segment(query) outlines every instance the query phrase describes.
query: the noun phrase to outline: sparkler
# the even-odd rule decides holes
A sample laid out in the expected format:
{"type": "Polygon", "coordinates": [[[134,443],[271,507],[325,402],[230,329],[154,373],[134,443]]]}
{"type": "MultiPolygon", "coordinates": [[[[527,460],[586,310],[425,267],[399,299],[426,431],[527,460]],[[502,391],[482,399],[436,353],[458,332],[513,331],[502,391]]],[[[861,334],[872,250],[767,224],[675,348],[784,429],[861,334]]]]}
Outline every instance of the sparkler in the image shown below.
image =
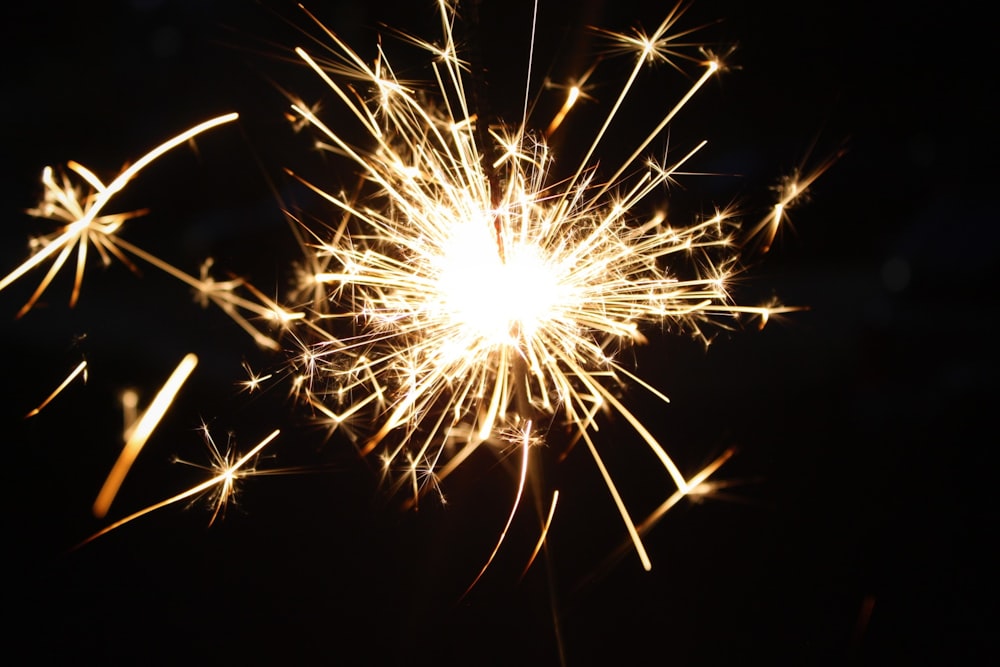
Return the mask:
{"type": "MultiPolygon", "coordinates": [[[[104,207],[147,163],[208,129],[235,120],[236,114],[220,116],[174,137],[127,168],[108,186],[76,162],[68,168],[94,190],[90,194],[45,170],[46,200],[33,214],[67,223],[61,231],[38,242],[35,255],[0,281],[0,291],[53,256],[53,264],[19,316],[32,307],[77,247],[77,269],[70,305],[78,300],[88,246],[129,263],[126,253],[159,268],[194,289],[201,302],[217,304],[264,348],[296,347],[284,373],[257,374],[247,366],[247,392],[278,376],[291,377],[291,391],[321,423],[348,433],[363,456],[375,456],[394,489],[408,488],[414,506],[483,446],[521,451],[520,478],[502,542],[533,470],[531,451],[543,442],[567,455],[581,441],[601,476],[645,570],[653,566],[640,537],[672,506],[699,487],[731,454],[686,475],[647,425],[628,408],[629,394],[641,391],[666,404],[667,395],[623,360],[625,349],[648,342],[649,332],[669,328],[709,341],[708,327],[795,310],[777,305],[741,305],[730,299],[729,283],[742,266],[741,247],[754,235],[769,249],[787,211],[828,165],[786,183],[773,210],[746,233],[728,208],[681,224],[659,211],[655,201],[706,144],[701,140],[674,159],[647,157],[679,112],[725,65],[724,58],[691,42],[693,30],[678,27],[685,10],[677,4],[653,32],[601,32],[609,43],[608,56],[626,56],[634,62],[600,127],[573,168],[555,171],[556,155],[549,142],[604,59],[598,60],[567,91],[560,111],[533,130],[529,73],[521,121],[509,125],[481,115],[472,100],[478,76],[456,40],[457,2],[438,0],[439,41],[407,35],[405,41],[429,54],[429,86],[402,80],[381,44],[371,63],[310,14],[329,45],[322,54],[296,48],[295,53],[352,116],[354,127],[342,130],[325,121],[314,107],[296,100],[291,107],[296,130],[311,125],[321,147],[358,172],[363,184],[353,193],[289,172],[339,212],[341,221],[326,228],[305,228],[298,289],[281,304],[239,278],[213,281],[208,259],[197,279],[116,235],[124,221],[140,213],[104,214],[104,207]],[[603,456],[597,430],[605,419],[623,420],[646,446],[674,491],[652,514],[637,523],[603,456]],[[625,159],[609,168],[597,159],[649,65],[665,62],[694,80],[647,130],[625,159]],[[258,321],[282,327],[278,334],[266,333],[258,321]],[[366,137],[360,143],[345,138],[359,128],[366,137]]],[[[221,499],[229,496],[232,479],[278,432],[233,463],[216,449],[217,474],[209,481],[112,524],[99,535],[164,506],[218,486],[221,499]]],[[[559,492],[555,491],[542,533],[549,529],[559,492]]]]}

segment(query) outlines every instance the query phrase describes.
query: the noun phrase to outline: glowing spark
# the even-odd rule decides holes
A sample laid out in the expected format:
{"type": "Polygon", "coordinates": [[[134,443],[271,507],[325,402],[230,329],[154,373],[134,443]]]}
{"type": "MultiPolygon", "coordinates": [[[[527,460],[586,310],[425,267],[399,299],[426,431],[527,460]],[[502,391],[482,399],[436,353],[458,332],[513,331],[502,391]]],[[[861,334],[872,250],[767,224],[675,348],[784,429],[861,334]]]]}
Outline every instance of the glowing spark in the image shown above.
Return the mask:
{"type": "Polygon", "coordinates": [[[545,132],[545,137],[548,138],[556,131],[570,111],[579,99],[581,92],[579,86],[574,85],[569,88],[566,99],[562,107],[550,123],[545,132]]]}
{"type": "MultiPolygon", "coordinates": [[[[257,474],[258,470],[251,468],[242,470],[242,465],[234,462],[237,458],[234,447],[232,433],[225,451],[220,450],[210,432],[207,425],[203,423],[200,429],[205,443],[209,450],[210,464],[207,466],[175,458],[175,462],[180,463],[218,474],[216,487],[210,499],[213,510],[209,523],[210,527],[224,512],[226,507],[234,501],[237,491],[237,482],[241,475],[257,474]]],[[[271,437],[278,435],[276,430],[271,437]]]]}
{"type": "Polygon", "coordinates": [[[637,528],[640,535],[646,534],[663,516],[666,512],[687,495],[697,494],[699,487],[729,459],[735,454],[736,449],[730,448],[697,473],[692,476],[686,489],[678,489],[650,514],[637,528]]]}
{"type": "Polygon", "coordinates": [[[167,411],[182,386],[197,364],[197,356],[189,353],[181,361],[131,432],[119,456],[104,483],[92,507],[93,514],[99,518],[105,516],[124,479],[142,448],[167,411]]]}
{"type": "Polygon", "coordinates": [[[219,495],[215,498],[216,509],[213,515],[213,521],[218,513],[219,503],[225,504],[235,490],[236,480],[257,473],[252,464],[262,449],[277,437],[281,431],[275,430],[249,451],[230,463],[228,458],[236,458],[227,453],[223,467],[212,468],[217,474],[210,479],[185,491],[149,506],[113,523],[92,535],[80,543],[75,548],[79,548],[127,524],[152,512],[184,500],[198,496],[215,487],[220,487],[219,495]]]}
{"type": "Polygon", "coordinates": [[[246,362],[244,362],[243,366],[248,376],[248,379],[240,383],[243,389],[249,393],[253,393],[257,391],[261,388],[262,384],[273,377],[273,374],[261,375],[254,372],[246,362]]]}
{"type": "Polygon", "coordinates": [[[35,408],[26,414],[24,418],[29,418],[35,416],[42,410],[64,390],[78,375],[83,374],[84,381],[86,384],[86,375],[87,361],[82,361],[77,366],[62,382],[54,391],[35,408]]]}
{"type": "Polygon", "coordinates": [[[771,210],[750,232],[751,237],[759,237],[761,252],[765,253],[769,251],[780,229],[787,221],[787,212],[794,204],[807,198],[809,189],[813,182],[829,169],[840,155],[827,160],[805,175],[801,175],[801,168],[795,170],[793,174],[783,179],[775,189],[778,195],[778,200],[773,206],[771,210]]]}
{"type": "Polygon", "coordinates": [[[55,220],[67,224],[58,232],[33,242],[37,249],[34,255],[0,280],[0,291],[55,255],[52,265],[33,294],[16,316],[21,317],[31,309],[76,248],[77,260],[74,284],[69,305],[74,306],[80,293],[88,249],[91,244],[106,264],[110,262],[110,253],[127,265],[132,265],[121,251],[122,242],[115,236],[126,220],[141,215],[145,211],[111,214],[104,214],[103,209],[141,170],[163,154],[214,127],[238,119],[238,114],[230,113],[199,124],[159,145],[125,169],[112,181],[106,185],[91,171],[78,163],[69,161],[67,167],[90,186],[91,191],[85,194],[79,186],[74,186],[65,175],[61,182],[57,182],[51,167],[43,169],[42,183],[46,187],[43,203],[28,212],[37,217],[55,220]]]}
{"type": "Polygon", "coordinates": [[[284,312],[266,298],[260,303],[235,294],[237,289],[244,288],[256,295],[260,295],[252,286],[241,278],[233,277],[225,281],[216,281],[211,275],[211,269],[215,261],[209,257],[201,264],[200,279],[190,275],[150,253],[121,239],[116,239],[115,244],[120,248],[145,261],[191,287],[196,295],[196,299],[203,308],[214,303],[252,337],[260,347],[277,351],[281,348],[277,342],[254,326],[238,309],[244,310],[266,321],[283,323],[292,320],[297,319],[297,315],[284,312]]]}

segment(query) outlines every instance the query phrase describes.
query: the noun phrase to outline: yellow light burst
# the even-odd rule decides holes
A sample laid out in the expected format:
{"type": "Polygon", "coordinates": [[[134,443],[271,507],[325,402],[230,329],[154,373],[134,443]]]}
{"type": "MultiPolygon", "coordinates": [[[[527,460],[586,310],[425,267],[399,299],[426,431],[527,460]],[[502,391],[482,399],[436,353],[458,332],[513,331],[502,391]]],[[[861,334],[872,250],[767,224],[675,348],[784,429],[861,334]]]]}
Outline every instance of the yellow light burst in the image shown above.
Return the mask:
{"type": "MultiPolygon", "coordinates": [[[[553,175],[554,154],[545,141],[580,93],[571,86],[563,109],[544,135],[529,129],[527,113],[519,126],[508,126],[478,116],[470,92],[477,75],[458,48],[453,30],[458,15],[455,3],[439,0],[440,40],[404,39],[428,52],[434,91],[400,80],[382,47],[371,64],[316,19],[330,41],[329,51],[318,57],[299,47],[295,50],[358,122],[368,141],[358,145],[303,104],[293,104],[294,117],[319,131],[321,146],[350,162],[368,184],[362,196],[348,195],[300,176],[300,180],[342,212],[345,220],[332,236],[317,231],[313,266],[321,266],[305,284],[324,286],[322,301],[307,304],[318,315],[303,338],[294,390],[333,425],[370,420],[375,432],[358,440],[361,453],[377,452],[387,473],[402,471],[416,498],[455,470],[476,448],[533,425],[538,438],[555,426],[572,429],[571,443],[582,440],[597,466],[646,570],[652,567],[635,522],[599,451],[606,445],[595,438],[598,412],[611,411],[632,426],[676,488],[671,505],[701,483],[722,461],[688,477],[621,397],[628,390],[639,388],[666,402],[667,397],[618,359],[620,349],[647,341],[645,331],[666,327],[700,336],[707,322],[744,315],[762,318],[792,309],[773,305],[749,306],[733,303],[728,292],[745,236],[727,211],[680,225],[667,220],[651,203],[705,143],[701,141],[675,161],[655,161],[645,156],[679,111],[724,65],[721,59],[684,41],[692,31],[676,29],[684,10],[677,5],[653,33],[606,34],[614,50],[632,56],[635,65],[580,162],[562,178],[553,175]],[[697,67],[693,82],[606,179],[594,159],[647,64],[660,61],[697,67]]],[[[768,245],[782,219],[774,212],[750,234],[765,231],[768,245]]],[[[800,182],[793,198],[801,195],[819,172],[800,182]]],[[[792,203],[784,191],[781,206],[792,203]]]]}

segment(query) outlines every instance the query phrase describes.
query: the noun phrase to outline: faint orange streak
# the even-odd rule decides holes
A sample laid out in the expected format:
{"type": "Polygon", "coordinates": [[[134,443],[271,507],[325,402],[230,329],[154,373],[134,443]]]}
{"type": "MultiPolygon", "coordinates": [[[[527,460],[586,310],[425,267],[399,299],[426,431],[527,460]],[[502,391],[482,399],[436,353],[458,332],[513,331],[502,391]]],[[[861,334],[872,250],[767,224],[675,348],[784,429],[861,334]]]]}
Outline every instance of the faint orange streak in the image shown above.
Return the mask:
{"type": "Polygon", "coordinates": [[[139,453],[173,401],[181,387],[197,364],[197,356],[190,353],[183,358],[132,431],[111,471],[105,481],[92,507],[92,513],[100,519],[106,515],[123,481],[139,453]]]}

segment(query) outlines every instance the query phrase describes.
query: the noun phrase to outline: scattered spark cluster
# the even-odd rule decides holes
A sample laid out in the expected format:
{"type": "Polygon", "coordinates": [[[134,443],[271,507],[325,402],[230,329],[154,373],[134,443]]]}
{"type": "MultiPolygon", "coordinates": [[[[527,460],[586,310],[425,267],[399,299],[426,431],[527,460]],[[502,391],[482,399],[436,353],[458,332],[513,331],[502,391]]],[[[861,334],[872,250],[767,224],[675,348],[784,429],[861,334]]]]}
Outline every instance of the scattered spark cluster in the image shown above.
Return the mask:
{"type": "MultiPolygon", "coordinates": [[[[706,142],[695,143],[673,159],[649,157],[666,143],[666,129],[685,104],[726,66],[722,58],[690,42],[692,30],[678,27],[684,10],[676,6],[653,32],[604,33],[608,49],[582,79],[591,78],[604,58],[630,58],[633,64],[595,135],[573,139],[586,149],[574,168],[558,163],[549,142],[582,94],[580,86],[567,86],[562,110],[533,129],[528,75],[523,116],[514,124],[483,116],[472,100],[482,73],[469,61],[455,37],[459,11],[454,2],[439,0],[440,33],[434,41],[408,35],[404,40],[427,54],[429,80],[416,83],[400,79],[381,43],[375,59],[368,61],[317,20],[325,50],[315,53],[297,47],[294,52],[352,118],[347,127],[333,126],[304,101],[293,102],[290,117],[297,126],[315,129],[318,145],[360,178],[361,184],[349,189],[289,172],[337,212],[324,226],[296,222],[302,250],[296,288],[279,302],[240,278],[212,279],[210,258],[196,278],[120,238],[125,222],[142,212],[106,213],[110,201],[152,161],[212,128],[237,120],[237,114],[222,115],[183,132],[140,158],[107,186],[76,162],[61,179],[49,168],[43,173],[44,201],[29,214],[64,225],[59,231],[31,242],[34,255],[0,281],[0,291],[50,259],[52,264],[20,315],[26,314],[75,253],[76,269],[71,305],[77,301],[90,248],[107,264],[112,256],[130,266],[137,259],[164,271],[191,287],[202,304],[219,306],[263,348],[288,352],[281,371],[257,373],[248,367],[247,392],[281,380],[309,415],[347,435],[363,456],[374,457],[394,491],[405,489],[413,506],[429,491],[443,497],[442,482],[482,446],[520,452],[520,480],[507,525],[514,518],[538,443],[568,454],[581,444],[597,468],[645,569],[652,565],[640,538],[677,501],[694,492],[732,454],[728,451],[704,469],[686,475],[647,426],[627,406],[635,392],[669,399],[621,354],[664,328],[709,340],[707,328],[791,310],[777,305],[741,305],[730,299],[730,279],[744,267],[740,252],[755,237],[767,251],[787,211],[828,165],[786,181],[777,204],[747,231],[727,209],[680,223],[661,212],[658,201],[706,142]],[[601,420],[625,421],[662,468],[667,500],[650,515],[636,522],[600,452],[613,445],[597,437],[601,420]],[[665,61],[692,80],[618,165],[597,159],[618,124],[628,123],[624,102],[639,93],[644,69],[665,61]]],[[[214,475],[203,484],[113,523],[99,535],[158,508],[212,490],[216,516],[275,431],[244,456],[220,452],[206,431],[214,475]]],[[[124,460],[131,461],[167,406],[154,404],[140,422],[124,460]]],[[[171,379],[160,395],[175,394],[195,362],[189,358],[171,379]]],[[[102,515],[114,497],[111,490],[98,499],[102,515]]],[[[554,492],[541,539],[554,513],[559,491],[554,492]]],[[[57,391],[30,414],[35,414],[55,398],[57,391]]],[[[105,486],[120,484],[121,470],[105,486]]]]}

